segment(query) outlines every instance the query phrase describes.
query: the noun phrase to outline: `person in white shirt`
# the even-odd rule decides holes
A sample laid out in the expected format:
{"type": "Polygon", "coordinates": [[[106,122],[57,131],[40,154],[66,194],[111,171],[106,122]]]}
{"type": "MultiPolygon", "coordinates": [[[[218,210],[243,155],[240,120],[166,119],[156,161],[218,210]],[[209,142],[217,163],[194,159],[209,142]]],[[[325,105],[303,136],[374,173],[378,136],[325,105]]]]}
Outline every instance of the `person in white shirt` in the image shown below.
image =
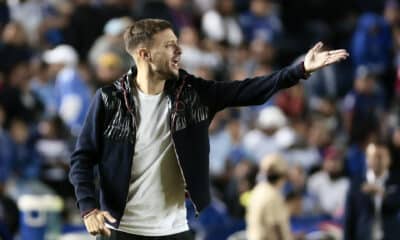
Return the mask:
{"type": "Polygon", "coordinates": [[[345,198],[349,185],[349,181],[346,177],[342,175],[343,169],[343,164],[342,155],[338,149],[334,147],[329,147],[325,153],[322,170],[312,175],[309,179],[307,188],[309,193],[316,201],[315,208],[316,206],[316,212],[329,215],[335,217],[341,217],[343,214],[343,210],[345,202],[345,198]]]}

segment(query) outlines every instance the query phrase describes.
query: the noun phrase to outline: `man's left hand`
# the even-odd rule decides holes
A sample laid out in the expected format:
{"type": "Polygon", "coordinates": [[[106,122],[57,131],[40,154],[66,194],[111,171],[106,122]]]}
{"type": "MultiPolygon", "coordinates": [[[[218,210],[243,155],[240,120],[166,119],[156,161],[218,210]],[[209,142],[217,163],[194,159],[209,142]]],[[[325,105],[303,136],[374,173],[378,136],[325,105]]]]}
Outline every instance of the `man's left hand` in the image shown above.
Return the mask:
{"type": "Polygon", "coordinates": [[[364,183],[362,187],[362,191],[367,194],[375,195],[379,195],[383,196],[384,194],[384,189],[381,187],[375,184],[371,183],[364,183]]]}
{"type": "Polygon", "coordinates": [[[307,53],[304,60],[304,67],[307,73],[310,73],[315,71],[321,68],[340,61],[346,59],[349,55],[349,53],[344,49],[322,51],[323,43],[319,42],[313,46],[307,53]]]}

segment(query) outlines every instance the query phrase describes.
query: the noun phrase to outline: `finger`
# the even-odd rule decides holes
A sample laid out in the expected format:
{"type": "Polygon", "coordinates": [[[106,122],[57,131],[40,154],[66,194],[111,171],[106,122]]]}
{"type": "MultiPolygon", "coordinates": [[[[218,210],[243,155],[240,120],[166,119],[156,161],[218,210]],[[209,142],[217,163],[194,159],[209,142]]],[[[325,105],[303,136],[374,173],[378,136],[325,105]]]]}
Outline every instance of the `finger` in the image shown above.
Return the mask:
{"type": "Polygon", "coordinates": [[[321,47],[322,49],[323,43],[320,41],[314,45],[311,49],[311,51],[316,52],[320,51],[321,47]]]}
{"type": "Polygon", "coordinates": [[[334,50],[328,51],[329,55],[339,54],[343,53],[344,54],[348,54],[348,52],[344,49],[336,49],[338,50],[334,50]]]}
{"type": "Polygon", "coordinates": [[[336,59],[340,60],[345,59],[349,56],[348,55],[344,53],[340,53],[336,54],[333,54],[328,56],[328,59],[336,59]]]}
{"type": "Polygon", "coordinates": [[[97,235],[100,231],[100,230],[99,226],[101,225],[99,221],[98,221],[96,217],[93,217],[90,222],[89,224],[90,230],[90,234],[95,235],[97,235]]]}
{"type": "Polygon", "coordinates": [[[326,58],[335,58],[333,59],[340,58],[344,58],[344,59],[350,56],[349,55],[347,52],[337,52],[335,53],[329,52],[326,53],[326,58]]]}
{"type": "Polygon", "coordinates": [[[86,225],[85,223],[85,225],[87,232],[89,232],[90,233],[92,229],[90,225],[89,224],[88,222],[86,225]]]}
{"type": "Polygon", "coordinates": [[[348,57],[334,57],[336,58],[331,58],[326,61],[325,64],[328,65],[334,63],[339,62],[347,58],[348,57]]]}
{"type": "Polygon", "coordinates": [[[98,229],[101,231],[103,230],[104,226],[104,218],[102,214],[98,214],[96,217],[98,225],[98,229]]]}
{"type": "Polygon", "coordinates": [[[103,211],[102,214],[108,221],[112,223],[116,222],[116,219],[111,216],[109,212],[103,211]]]}
{"type": "Polygon", "coordinates": [[[98,234],[98,230],[95,223],[91,222],[90,224],[89,222],[89,230],[88,232],[92,235],[96,235],[98,234]]]}
{"type": "Polygon", "coordinates": [[[87,219],[83,219],[85,220],[83,221],[87,231],[89,231],[89,221],[87,219]]]}
{"type": "Polygon", "coordinates": [[[324,65],[329,65],[333,63],[338,62],[347,58],[347,56],[340,55],[342,56],[332,56],[328,57],[324,63],[324,65]]]}
{"type": "Polygon", "coordinates": [[[109,228],[105,227],[101,232],[101,234],[106,236],[109,237],[111,236],[111,230],[109,228]]]}
{"type": "Polygon", "coordinates": [[[93,221],[89,220],[86,220],[85,223],[86,229],[87,227],[88,232],[90,232],[94,230],[94,226],[93,221]]]}
{"type": "Polygon", "coordinates": [[[91,225],[89,229],[91,230],[87,231],[92,235],[94,236],[98,234],[99,232],[95,225],[91,225]]]}
{"type": "Polygon", "coordinates": [[[326,56],[326,57],[323,63],[323,66],[326,66],[331,64],[342,60],[346,58],[344,56],[340,57],[336,56],[326,56]]]}

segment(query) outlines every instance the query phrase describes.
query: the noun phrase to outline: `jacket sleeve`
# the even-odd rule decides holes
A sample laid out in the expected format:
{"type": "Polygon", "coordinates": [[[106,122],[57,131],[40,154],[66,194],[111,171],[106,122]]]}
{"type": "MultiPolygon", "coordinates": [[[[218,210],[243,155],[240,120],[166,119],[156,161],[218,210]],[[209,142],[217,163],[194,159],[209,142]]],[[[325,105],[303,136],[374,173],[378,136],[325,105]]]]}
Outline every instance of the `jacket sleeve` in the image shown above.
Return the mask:
{"type": "Polygon", "coordinates": [[[94,167],[97,163],[100,156],[99,152],[101,148],[102,131],[104,119],[104,105],[101,96],[101,90],[98,89],[90,105],[83,127],[79,136],[74,150],[71,156],[69,179],[74,188],[78,206],[82,216],[89,212],[98,206],[98,202],[95,195],[94,174],[94,167]]]}
{"type": "Polygon", "coordinates": [[[385,214],[389,214],[397,213],[400,209],[400,192],[399,188],[400,186],[397,184],[393,186],[393,192],[392,189],[386,189],[386,192],[383,198],[382,206],[382,210],[385,214]]]}
{"type": "Polygon", "coordinates": [[[268,100],[271,96],[279,90],[290,87],[298,83],[300,79],[306,78],[303,62],[302,63],[292,66],[287,67],[275,72],[270,75],[244,79],[245,80],[231,81],[208,81],[198,78],[194,78],[198,87],[200,95],[202,95],[205,103],[215,112],[219,111],[227,107],[258,105],[262,104],[268,100]]]}

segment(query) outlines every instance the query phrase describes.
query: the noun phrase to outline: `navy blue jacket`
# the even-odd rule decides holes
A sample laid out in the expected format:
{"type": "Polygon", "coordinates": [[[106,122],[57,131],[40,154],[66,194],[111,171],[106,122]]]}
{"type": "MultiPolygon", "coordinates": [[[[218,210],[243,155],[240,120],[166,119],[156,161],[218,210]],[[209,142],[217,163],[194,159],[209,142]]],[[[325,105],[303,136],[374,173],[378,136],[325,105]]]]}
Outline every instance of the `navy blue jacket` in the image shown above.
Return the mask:
{"type": "MultiPolygon", "coordinates": [[[[365,177],[364,179],[357,179],[353,180],[350,187],[347,195],[345,212],[344,233],[344,240],[372,240],[372,230],[375,208],[372,196],[362,192],[362,186],[365,181],[365,177]]],[[[385,183],[385,194],[382,203],[381,211],[382,219],[382,224],[384,236],[383,240],[396,240],[400,239],[400,188],[398,178],[395,178],[391,173],[385,183]]]]}
{"type": "MultiPolygon", "coordinates": [[[[109,211],[117,220],[114,226],[118,226],[126,205],[131,170],[135,165],[134,153],[136,124],[135,113],[135,103],[132,94],[132,84],[137,72],[134,67],[130,72],[112,85],[97,90],[91,104],[82,130],[78,138],[75,149],[71,157],[70,180],[74,187],[78,205],[82,215],[100,206],[102,210],[109,211]],[[96,199],[93,169],[98,165],[99,179],[100,205],[96,199]]],[[[178,162],[182,169],[186,184],[187,195],[192,201],[197,211],[201,211],[210,202],[209,175],[209,147],[208,128],[212,119],[217,112],[227,107],[234,106],[242,106],[262,104],[280,89],[286,88],[298,83],[299,79],[306,77],[303,62],[301,64],[285,68],[270,75],[246,79],[241,81],[211,81],[200,79],[180,69],[178,78],[166,80],[164,92],[168,95],[170,110],[170,124],[173,142],[175,146],[178,162]]]]}

